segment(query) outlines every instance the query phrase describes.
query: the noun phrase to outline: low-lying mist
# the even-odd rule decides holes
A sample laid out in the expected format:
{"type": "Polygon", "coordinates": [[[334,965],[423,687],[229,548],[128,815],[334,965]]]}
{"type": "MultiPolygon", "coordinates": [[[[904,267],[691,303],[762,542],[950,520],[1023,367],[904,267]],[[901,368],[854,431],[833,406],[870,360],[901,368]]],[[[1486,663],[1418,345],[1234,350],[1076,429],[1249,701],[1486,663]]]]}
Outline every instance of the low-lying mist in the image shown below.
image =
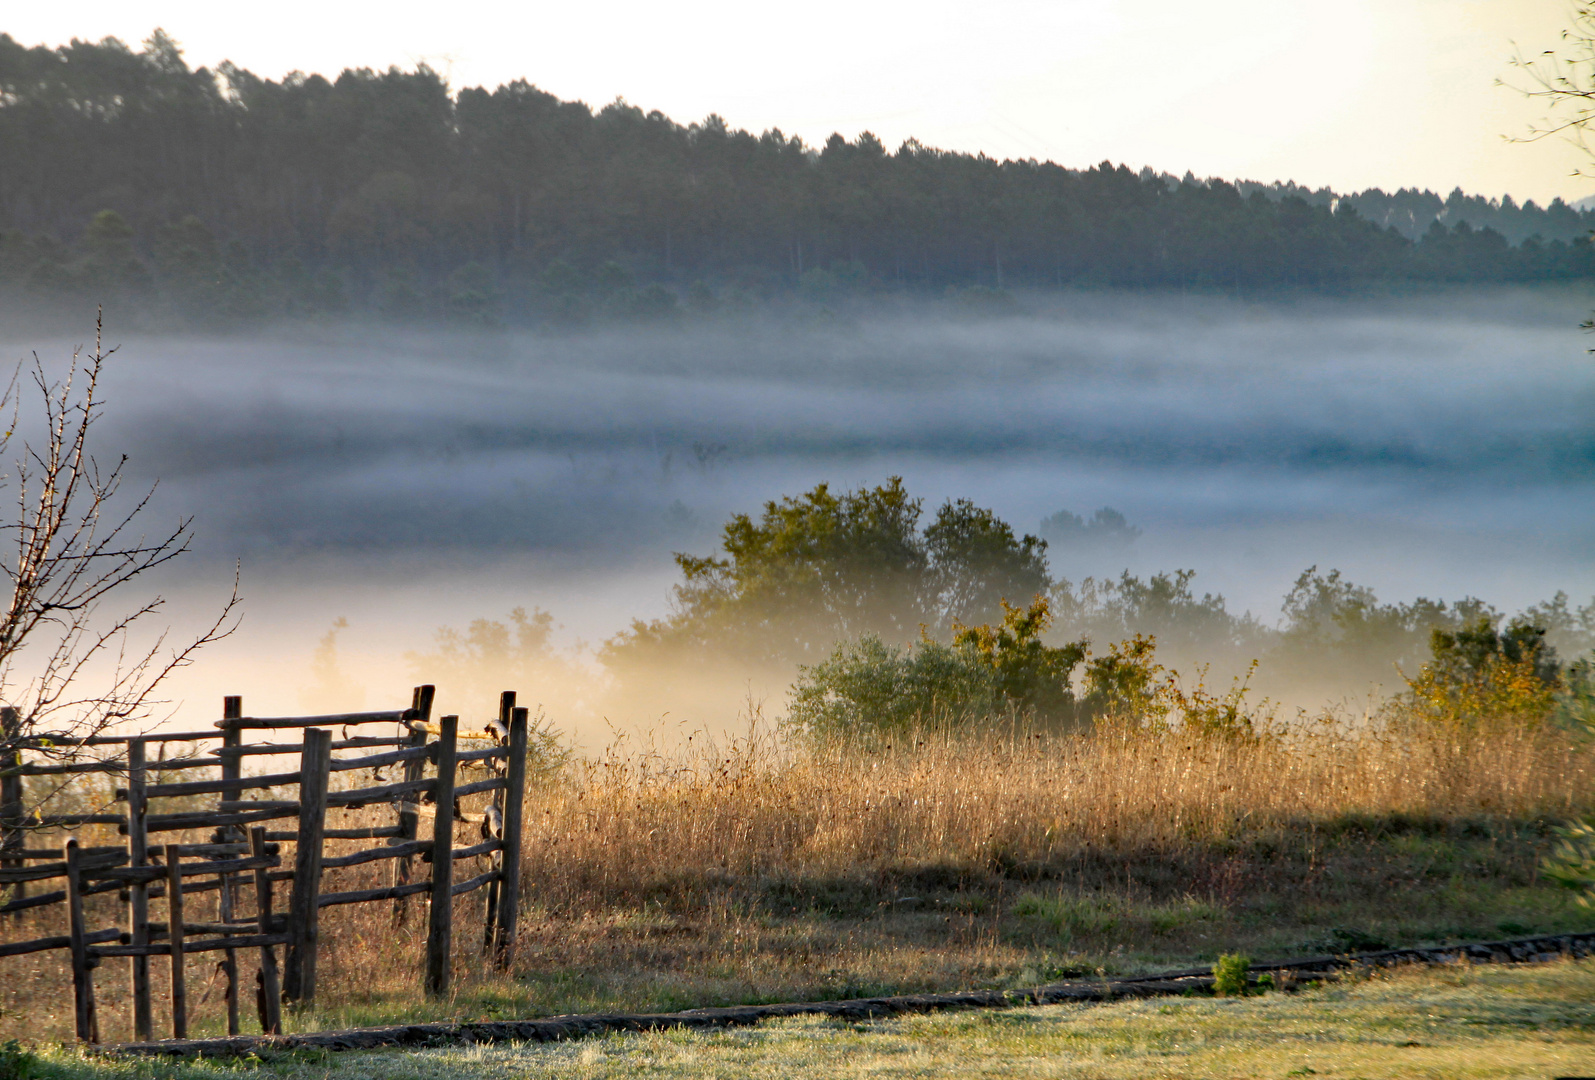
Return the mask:
{"type": "MultiPolygon", "coordinates": [[[[244,693],[246,710],[262,713],[405,705],[412,681],[437,681],[443,711],[486,713],[498,687],[449,686],[447,626],[469,640],[473,620],[495,620],[514,642],[513,609],[550,612],[551,666],[513,670],[522,698],[591,745],[613,724],[726,725],[745,701],[777,714],[791,673],[729,670],[717,685],[639,687],[623,699],[595,691],[590,649],[637,618],[665,614],[676,575],[672,552],[711,553],[726,517],[826,481],[841,490],[899,475],[928,506],[967,496],[1025,533],[1061,509],[1084,515],[1110,505],[1142,532],[1131,544],[1053,545],[1051,572],[1069,580],[1194,568],[1193,586],[1270,625],[1301,570],[1336,568],[1386,601],[1474,596],[1512,612],[1566,590],[1579,602],[1595,590],[1595,374],[1578,331],[1586,301],[1568,292],[1506,290],[1402,297],[1251,302],[1206,296],[1091,293],[1025,298],[1014,315],[970,317],[932,301],[790,316],[549,332],[303,325],[238,337],[123,338],[111,371],[99,451],[129,454],[135,480],[160,480],[155,513],[197,517],[197,550],[164,582],[179,629],[222,603],[235,559],[243,560],[244,624],[172,685],[179,723],[211,720],[222,693],[244,693]]],[[[74,342],[0,337],[6,355],[64,364],[74,342]]],[[[1314,689],[1314,693],[1366,694],[1367,684],[1314,689]]]]}

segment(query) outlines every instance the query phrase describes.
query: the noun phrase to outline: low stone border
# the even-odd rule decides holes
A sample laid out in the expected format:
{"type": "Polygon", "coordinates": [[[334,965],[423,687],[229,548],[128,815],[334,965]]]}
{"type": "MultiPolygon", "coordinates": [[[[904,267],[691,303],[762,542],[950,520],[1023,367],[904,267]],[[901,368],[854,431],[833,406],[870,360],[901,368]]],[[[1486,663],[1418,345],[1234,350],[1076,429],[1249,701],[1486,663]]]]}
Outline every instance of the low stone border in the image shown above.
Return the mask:
{"type": "MultiPolygon", "coordinates": [[[[952,1009],[995,1008],[1072,1002],[1087,1003],[1211,991],[1213,980],[1209,969],[1188,969],[1132,978],[1060,982],[1021,991],[983,991],[699,1009],[657,1014],[582,1014],[532,1020],[410,1024],[281,1036],[245,1036],[122,1044],[104,1047],[110,1053],[189,1057],[225,1057],[257,1052],[302,1049],[342,1050],[453,1045],[507,1041],[548,1042],[614,1032],[639,1032],[678,1028],[701,1029],[752,1025],[771,1018],[813,1015],[859,1020],[952,1009]]],[[[1452,963],[1464,960],[1487,963],[1523,963],[1595,955],[1595,933],[1575,933],[1429,948],[1403,948],[1356,954],[1307,957],[1251,965],[1250,975],[1285,974],[1298,983],[1322,981],[1350,968],[1452,963]]]]}

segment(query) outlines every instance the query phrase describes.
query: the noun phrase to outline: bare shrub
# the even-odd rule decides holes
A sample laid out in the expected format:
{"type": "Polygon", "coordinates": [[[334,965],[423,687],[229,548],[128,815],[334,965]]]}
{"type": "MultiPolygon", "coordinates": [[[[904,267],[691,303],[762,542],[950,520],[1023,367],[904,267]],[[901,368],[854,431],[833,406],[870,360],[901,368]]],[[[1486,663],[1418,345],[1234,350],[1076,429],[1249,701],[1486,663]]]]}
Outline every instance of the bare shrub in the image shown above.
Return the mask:
{"type": "MultiPolygon", "coordinates": [[[[182,518],[152,537],[141,532],[155,487],[129,499],[121,494],[126,456],[103,468],[91,451],[92,432],[103,410],[102,380],[105,364],[115,350],[103,347],[101,320],[97,319],[94,348],[86,357],[78,350],[64,379],[53,380],[36,354],[26,372],[37,394],[39,441],[25,441],[7,477],[16,501],[15,516],[0,527],[14,542],[0,553],[0,571],[12,586],[7,608],[0,616],[0,700],[8,709],[0,746],[6,760],[21,740],[47,740],[46,754],[77,755],[85,740],[119,724],[148,719],[159,685],[206,645],[228,635],[239,600],[236,589],[214,622],[196,637],[173,646],[162,631],[151,644],[138,645],[133,638],[165,605],[158,594],[119,610],[106,610],[105,601],[189,550],[192,518],[182,518]]],[[[18,389],[21,367],[0,400],[14,416],[0,442],[0,456],[10,450],[22,404],[18,389]]]]}

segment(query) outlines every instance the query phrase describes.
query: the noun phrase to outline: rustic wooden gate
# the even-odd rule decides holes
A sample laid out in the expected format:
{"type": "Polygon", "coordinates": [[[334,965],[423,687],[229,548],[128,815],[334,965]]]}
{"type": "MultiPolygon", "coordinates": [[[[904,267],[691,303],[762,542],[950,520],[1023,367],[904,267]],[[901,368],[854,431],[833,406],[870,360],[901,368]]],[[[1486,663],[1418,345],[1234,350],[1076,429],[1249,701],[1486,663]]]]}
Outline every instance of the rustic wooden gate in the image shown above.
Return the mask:
{"type": "MultiPolygon", "coordinates": [[[[172,1038],[187,1036],[188,956],[220,951],[230,1035],[240,1031],[238,955],[258,949],[255,999],[262,1032],[281,1032],[280,1002],[309,1003],[315,996],[321,909],[348,904],[388,903],[395,919],[406,919],[410,896],[429,896],[425,983],[428,994],[445,994],[450,980],[453,898],[484,889],[483,948],[501,968],[512,960],[519,909],[521,826],[527,772],[528,714],[510,690],[501,695],[497,715],[478,729],[461,730],[457,715],[431,720],[434,687],[419,686],[406,710],[304,717],[245,717],[240,697],[228,697],[214,731],[94,737],[68,747],[24,740],[0,764],[0,885],[8,888],[0,915],[59,905],[66,910],[67,934],[0,944],[0,958],[62,948],[69,951],[78,1038],[99,1041],[93,971],[108,957],[130,957],[132,1025],[136,1039],[153,1039],[150,957],[169,958],[172,1038]],[[113,794],[123,811],[24,815],[25,777],[71,778],[98,772],[126,780],[113,794]],[[387,885],[328,892],[326,873],[378,861],[390,863],[387,885]],[[90,928],[83,899],[106,892],[119,893],[127,927],[90,928]],[[83,847],[75,837],[54,848],[37,844],[39,837],[110,824],[125,840],[116,846],[83,847]],[[329,812],[384,805],[394,807],[393,823],[342,828],[328,824],[329,812]],[[292,772],[247,771],[246,759],[296,755],[299,766],[292,772]],[[213,922],[184,915],[188,897],[218,892],[213,922]],[[395,765],[399,779],[364,787],[336,784],[333,778],[369,769],[378,781],[395,765]],[[454,862],[488,857],[488,870],[456,882],[454,862]],[[454,835],[460,822],[480,825],[480,842],[456,847],[454,835]],[[378,841],[382,844],[329,854],[328,842],[378,841]],[[279,912],[274,885],[290,882],[285,911],[279,912]],[[163,900],[165,921],[150,919],[150,900],[163,900]],[[30,885],[60,880],[61,888],[30,894],[30,885]],[[201,770],[215,771],[214,778],[166,780],[201,770]],[[486,795],[477,812],[466,809],[466,799],[486,795]],[[369,734],[376,725],[393,725],[394,734],[369,734]],[[414,879],[416,860],[430,865],[422,878],[414,879]],[[194,809],[193,802],[215,795],[215,805],[194,809]],[[295,827],[272,829],[268,823],[289,820],[295,827]],[[298,742],[269,741],[286,732],[298,742]],[[195,842],[186,835],[205,830],[210,834],[195,842]]],[[[15,712],[3,710],[0,724],[15,725],[15,712]]]]}

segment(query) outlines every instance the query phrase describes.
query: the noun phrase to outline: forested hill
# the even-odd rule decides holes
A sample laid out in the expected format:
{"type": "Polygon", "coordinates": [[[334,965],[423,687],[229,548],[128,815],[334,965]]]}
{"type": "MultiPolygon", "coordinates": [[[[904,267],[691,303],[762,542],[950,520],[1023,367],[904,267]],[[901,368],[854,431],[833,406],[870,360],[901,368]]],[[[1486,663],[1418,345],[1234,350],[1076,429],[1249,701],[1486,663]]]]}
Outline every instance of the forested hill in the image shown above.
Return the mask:
{"type": "Polygon", "coordinates": [[[497,311],[576,312],[608,303],[638,313],[673,309],[681,295],[709,304],[726,295],[880,288],[1004,288],[1082,283],[1129,286],[1330,287],[1396,281],[1541,281],[1595,276],[1595,257],[1586,238],[1595,217],[1557,202],[1548,207],[1408,190],[1345,195],[1278,184],[1176,178],[1104,163],[1088,169],[940,151],[910,141],[891,151],[870,134],[814,148],[774,130],[758,135],[728,128],[717,116],[688,126],[618,101],[595,112],[522,83],[454,92],[429,68],[266,80],[231,65],[193,70],[160,31],[136,51],[113,39],[48,49],[0,39],[0,286],[14,295],[141,295],[181,312],[219,316],[352,307],[489,318],[497,311]]]}

